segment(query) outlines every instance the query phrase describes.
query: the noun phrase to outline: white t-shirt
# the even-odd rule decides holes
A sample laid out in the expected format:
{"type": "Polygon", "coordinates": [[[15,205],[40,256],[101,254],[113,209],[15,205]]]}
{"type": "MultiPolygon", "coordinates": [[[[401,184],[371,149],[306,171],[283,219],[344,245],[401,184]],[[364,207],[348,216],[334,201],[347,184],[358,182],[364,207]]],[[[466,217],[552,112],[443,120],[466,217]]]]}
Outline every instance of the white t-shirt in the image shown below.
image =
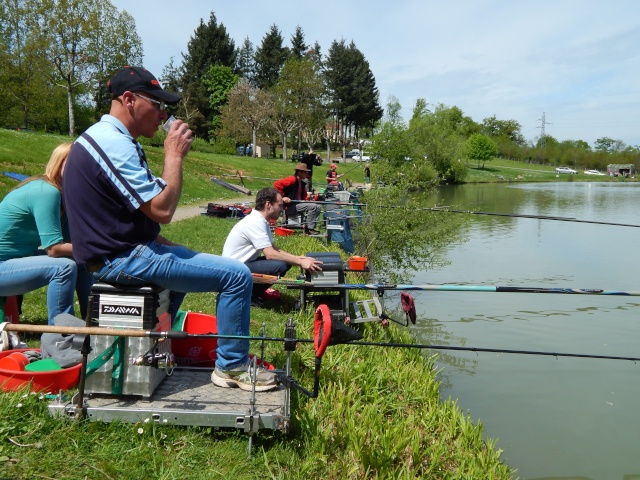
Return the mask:
{"type": "Polygon", "coordinates": [[[269,224],[260,211],[253,209],[250,214],[245,217],[236,224],[231,231],[226,240],[223,249],[222,256],[236,259],[244,263],[254,260],[259,256],[263,249],[273,245],[273,240],[271,230],[269,224]]]}

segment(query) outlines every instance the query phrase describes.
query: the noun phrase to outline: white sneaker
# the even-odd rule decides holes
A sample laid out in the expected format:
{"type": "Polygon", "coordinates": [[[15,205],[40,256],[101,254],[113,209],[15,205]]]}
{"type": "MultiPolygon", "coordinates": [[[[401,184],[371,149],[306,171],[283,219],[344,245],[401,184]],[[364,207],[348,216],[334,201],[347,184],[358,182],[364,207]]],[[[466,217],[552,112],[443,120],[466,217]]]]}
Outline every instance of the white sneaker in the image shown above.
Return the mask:
{"type": "MultiPolygon", "coordinates": [[[[211,378],[213,383],[217,386],[225,388],[239,388],[246,391],[252,391],[253,387],[253,376],[252,361],[234,370],[221,371],[217,366],[212,373],[211,378]]],[[[275,373],[264,369],[258,366],[255,381],[255,390],[260,392],[274,389],[278,386],[275,373]]]]}

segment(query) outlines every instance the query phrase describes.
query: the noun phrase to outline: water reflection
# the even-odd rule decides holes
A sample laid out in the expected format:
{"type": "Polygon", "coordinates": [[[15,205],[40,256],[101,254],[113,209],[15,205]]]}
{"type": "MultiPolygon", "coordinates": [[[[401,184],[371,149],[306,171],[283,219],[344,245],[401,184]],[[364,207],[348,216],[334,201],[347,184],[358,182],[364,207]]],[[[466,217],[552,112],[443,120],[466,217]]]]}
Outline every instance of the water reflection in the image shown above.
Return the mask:
{"type": "MultiPolygon", "coordinates": [[[[640,395],[640,366],[631,362],[542,357],[502,354],[438,351],[442,396],[457,398],[461,407],[483,422],[486,435],[499,438],[498,447],[504,450],[502,457],[523,478],[558,478],[631,479],[640,469],[636,444],[640,421],[635,413],[640,395]]],[[[449,245],[442,254],[442,259],[451,263],[445,267],[416,273],[412,283],[446,283],[529,286],[637,291],[640,260],[635,252],[640,241],[640,229],[523,218],[474,216],[465,228],[467,242],[449,245]]],[[[414,292],[419,321],[415,329],[419,343],[432,344],[638,357],[640,298],[569,295],[454,292],[414,292]]],[[[492,212],[570,217],[586,220],[637,224],[638,183],[547,183],[543,184],[478,185],[447,187],[428,199],[428,205],[441,204],[492,212]]]]}

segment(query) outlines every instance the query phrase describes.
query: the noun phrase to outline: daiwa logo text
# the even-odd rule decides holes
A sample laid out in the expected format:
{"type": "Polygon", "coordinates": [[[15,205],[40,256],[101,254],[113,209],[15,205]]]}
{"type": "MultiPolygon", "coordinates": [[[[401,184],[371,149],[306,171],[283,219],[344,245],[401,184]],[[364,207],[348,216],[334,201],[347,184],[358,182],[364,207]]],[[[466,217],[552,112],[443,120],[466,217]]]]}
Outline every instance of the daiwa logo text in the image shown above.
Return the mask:
{"type": "Polygon", "coordinates": [[[142,317],[142,307],[135,306],[113,305],[109,305],[101,304],[101,314],[106,315],[116,315],[135,316],[142,317]]]}

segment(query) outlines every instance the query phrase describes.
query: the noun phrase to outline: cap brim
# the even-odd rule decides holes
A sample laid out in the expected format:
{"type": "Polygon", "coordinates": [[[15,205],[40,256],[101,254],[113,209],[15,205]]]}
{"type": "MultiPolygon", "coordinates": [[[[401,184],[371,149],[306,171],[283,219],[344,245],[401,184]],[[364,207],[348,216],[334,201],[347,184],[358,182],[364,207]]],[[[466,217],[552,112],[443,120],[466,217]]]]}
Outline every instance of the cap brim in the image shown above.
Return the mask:
{"type": "Polygon", "coordinates": [[[170,105],[177,104],[182,98],[180,95],[174,94],[164,90],[149,90],[144,92],[166,102],[166,103],[170,105]]]}

